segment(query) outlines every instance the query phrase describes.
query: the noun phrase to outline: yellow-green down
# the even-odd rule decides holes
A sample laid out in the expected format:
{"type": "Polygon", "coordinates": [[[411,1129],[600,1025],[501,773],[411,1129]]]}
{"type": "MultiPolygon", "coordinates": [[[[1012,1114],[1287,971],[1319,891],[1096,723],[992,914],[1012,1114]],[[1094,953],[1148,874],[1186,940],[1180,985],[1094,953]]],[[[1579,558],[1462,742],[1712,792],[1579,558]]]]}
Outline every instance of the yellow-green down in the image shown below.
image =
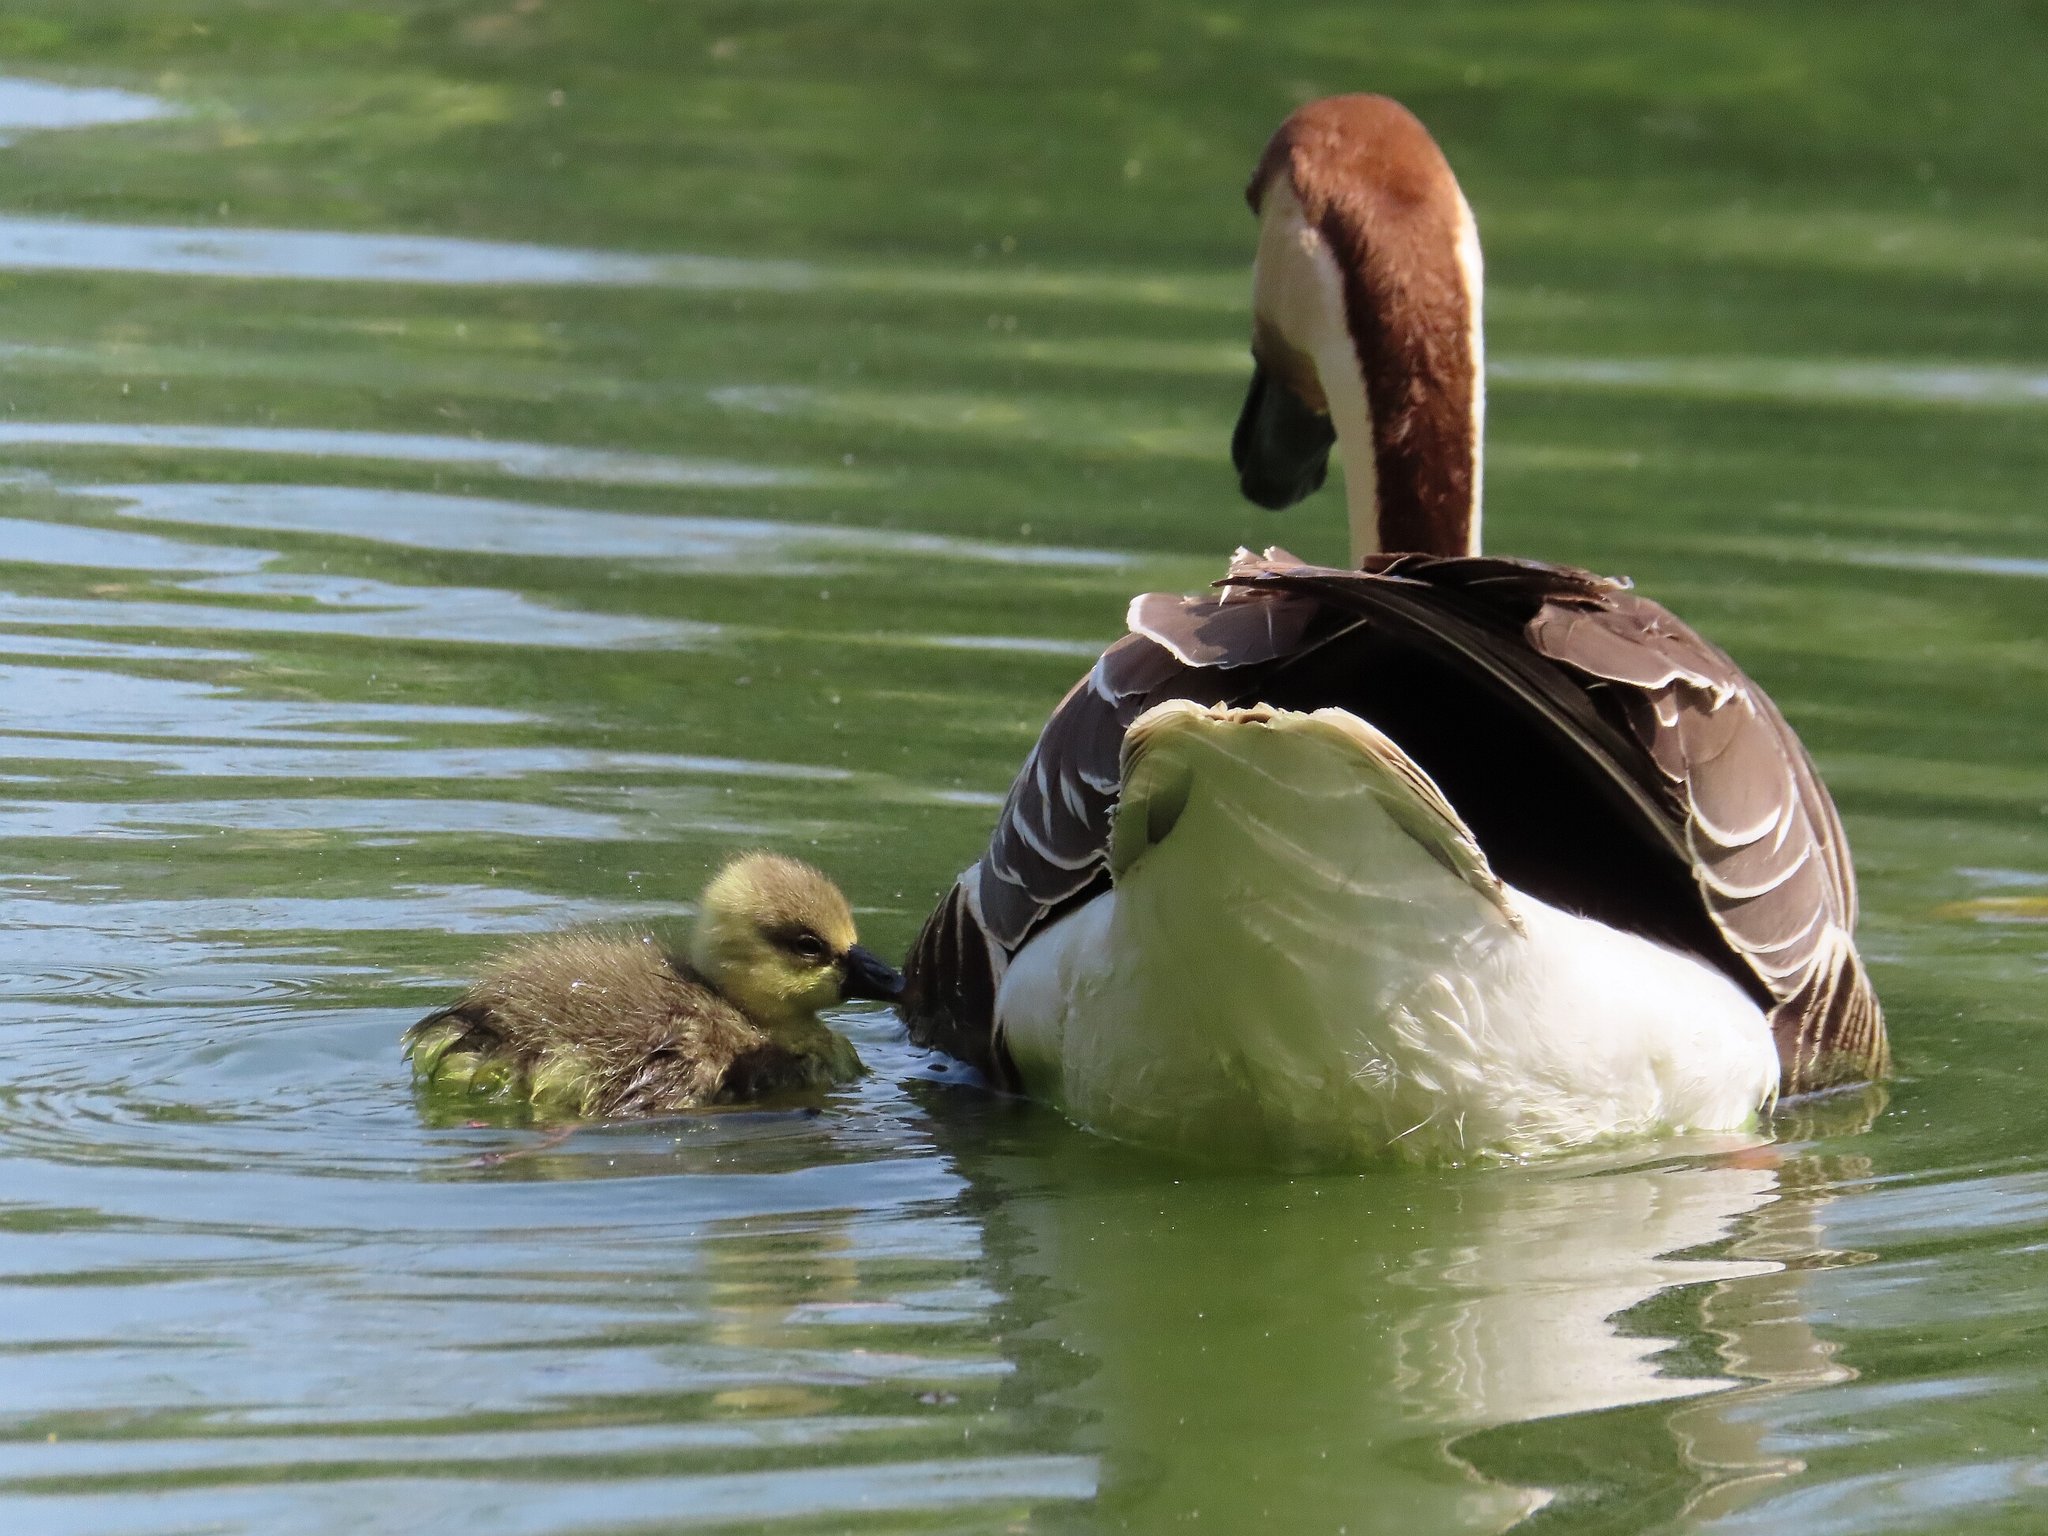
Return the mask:
{"type": "Polygon", "coordinates": [[[413,1025],[403,1039],[417,1079],[436,1092],[529,1103],[543,1117],[563,1119],[663,1112],[819,1090],[856,1078],[863,1069],[850,1042],[818,1020],[817,1013],[849,996],[892,996],[901,978],[859,947],[850,910],[835,884],[812,867],[777,855],[751,854],[725,865],[706,890],[686,957],[671,953],[649,934],[568,933],[528,941],[495,960],[462,998],[413,1025]]]}

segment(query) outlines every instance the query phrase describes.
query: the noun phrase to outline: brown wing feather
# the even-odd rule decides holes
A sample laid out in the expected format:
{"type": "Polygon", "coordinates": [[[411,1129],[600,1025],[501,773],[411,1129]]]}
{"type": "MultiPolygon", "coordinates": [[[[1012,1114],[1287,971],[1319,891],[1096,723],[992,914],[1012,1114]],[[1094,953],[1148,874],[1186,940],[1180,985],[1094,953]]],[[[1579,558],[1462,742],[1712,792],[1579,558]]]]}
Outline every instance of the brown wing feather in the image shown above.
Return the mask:
{"type": "Polygon", "coordinates": [[[1646,757],[1684,805],[1683,831],[1704,902],[1713,920],[1769,991],[1786,1092],[1884,1075],[1890,1060],[1880,1009],[1852,941],[1859,902],[1847,842],[1836,808],[1802,744],[1775,705],[1729,657],[1650,600],[1624,592],[1596,611],[1564,613],[1546,609],[1528,628],[1535,649],[1614,690],[1646,757]]]}
{"type": "Polygon", "coordinates": [[[1106,851],[1124,730],[1144,710],[1167,699],[1350,709],[1387,730],[1444,786],[1505,878],[1534,894],[1693,952],[1728,973],[1770,1010],[1787,1094],[1883,1073],[1889,1061],[1880,1011],[1852,944],[1857,895],[1839,818],[1804,749],[1768,698],[1723,653],[1624,584],[1570,568],[1494,558],[1377,557],[1364,572],[1314,568],[1275,551],[1234,561],[1223,598],[1142,597],[1131,604],[1131,630],[1061,702],[1012,788],[987,852],[934,911],[909,958],[906,1009],[913,1035],[1010,1079],[993,1023],[993,1002],[1007,959],[1047,923],[1107,885],[1106,851]],[[1541,792],[1542,815],[1489,771],[1496,752],[1541,792]]]}

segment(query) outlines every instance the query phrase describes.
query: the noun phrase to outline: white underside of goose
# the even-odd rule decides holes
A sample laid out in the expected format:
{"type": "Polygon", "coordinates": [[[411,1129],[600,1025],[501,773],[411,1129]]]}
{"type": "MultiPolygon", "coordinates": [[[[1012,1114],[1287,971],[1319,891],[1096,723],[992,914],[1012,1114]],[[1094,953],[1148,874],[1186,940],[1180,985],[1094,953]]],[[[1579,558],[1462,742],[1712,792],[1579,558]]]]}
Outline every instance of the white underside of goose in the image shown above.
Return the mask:
{"type": "Polygon", "coordinates": [[[1176,701],[1151,709],[1130,728],[1111,848],[1114,887],[1034,937],[1007,968],[995,1000],[998,1026],[1027,1089],[1102,1133],[1216,1156],[1322,1160],[1395,1152],[1431,1159],[1534,1154],[1612,1137],[1664,1130],[1744,1130],[1776,1095],[1780,1063],[1762,1010],[1721,972],[1655,943],[1553,907],[1500,883],[1436,785],[1388,737],[1346,711],[1231,710],[1176,701]]]}

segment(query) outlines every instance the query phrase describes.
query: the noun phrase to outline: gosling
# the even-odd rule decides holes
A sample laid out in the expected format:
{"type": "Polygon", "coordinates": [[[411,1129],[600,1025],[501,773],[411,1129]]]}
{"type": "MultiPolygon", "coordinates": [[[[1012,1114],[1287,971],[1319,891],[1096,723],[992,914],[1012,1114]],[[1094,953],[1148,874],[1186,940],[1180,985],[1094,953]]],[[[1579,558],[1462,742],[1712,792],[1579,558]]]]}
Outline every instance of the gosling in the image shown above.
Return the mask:
{"type": "Polygon", "coordinates": [[[851,998],[891,1001],[903,990],[901,974],[860,945],[846,897],[826,875],[802,861],[767,853],[749,853],[727,863],[707,885],[685,955],[670,953],[650,934],[566,933],[532,940],[499,957],[461,998],[410,1027],[402,1041],[417,1080],[433,1090],[529,1101],[537,1114],[561,1120],[655,1114],[819,1090],[857,1078],[864,1070],[850,1041],[821,1022],[817,1012],[851,998]]]}

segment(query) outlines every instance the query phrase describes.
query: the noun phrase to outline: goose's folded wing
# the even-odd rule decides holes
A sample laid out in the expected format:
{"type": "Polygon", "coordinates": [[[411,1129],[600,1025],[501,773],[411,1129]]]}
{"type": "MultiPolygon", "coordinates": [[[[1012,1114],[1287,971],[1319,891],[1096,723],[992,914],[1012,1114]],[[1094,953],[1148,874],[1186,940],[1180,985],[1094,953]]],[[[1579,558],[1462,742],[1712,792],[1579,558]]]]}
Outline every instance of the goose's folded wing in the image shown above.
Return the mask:
{"type": "Polygon", "coordinates": [[[1585,676],[1598,696],[1625,721],[1670,795],[1705,905],[1715,923],[1768,990],[1787,1092],[1882,1075],[1889,1065],[1882,1015],[1853,943],[1859,901],[1847,841],[1836,808],[1805,749],[1773,702],[1730,658],[1648,599],[1622,592],[1596,611],[1546,611],[1529,625],[1528,640],[1539,652],[1585,676]]]}
{"type": "Polygon", "coordinates": [[[1257,586],[1313,595],[1373,622],[1404,626],[1417,647],[1446,646],[1555,730],[1571,738],[1618,808],[1633,807],[1690,870],[1702,907],[1771,1017],[1786,1093],[1881,1075],[1889,1064],[1882,1017],[1852,940],[1858,905],[1853,870],[1838,813],[1803,746],[1768,696],[1726,655],[1656,603],[1618,583],[1563,568],[1516,561],[1406,556],[1379,560],[1370,572],[1272,572],[1251,579],[1257,586]]]}

